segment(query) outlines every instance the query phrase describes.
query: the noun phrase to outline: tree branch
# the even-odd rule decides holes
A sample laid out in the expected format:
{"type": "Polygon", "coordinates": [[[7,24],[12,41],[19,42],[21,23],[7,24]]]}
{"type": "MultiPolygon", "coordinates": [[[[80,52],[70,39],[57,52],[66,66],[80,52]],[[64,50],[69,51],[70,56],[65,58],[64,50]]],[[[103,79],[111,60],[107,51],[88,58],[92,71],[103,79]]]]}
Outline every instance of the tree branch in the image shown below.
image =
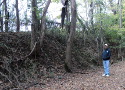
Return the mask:
{"type": "Polygon", "coordinates": [[[43,11],[43,14],[41,19],[45,17],[46,15],[46,13],[50,4],[51,0],[48,0],[46,5],[43,11]]]}
{"type": "Polygon", "coordinates": [[[5,0],[4,0],[0,3],[0,7],[2,4],[5,0]]]}

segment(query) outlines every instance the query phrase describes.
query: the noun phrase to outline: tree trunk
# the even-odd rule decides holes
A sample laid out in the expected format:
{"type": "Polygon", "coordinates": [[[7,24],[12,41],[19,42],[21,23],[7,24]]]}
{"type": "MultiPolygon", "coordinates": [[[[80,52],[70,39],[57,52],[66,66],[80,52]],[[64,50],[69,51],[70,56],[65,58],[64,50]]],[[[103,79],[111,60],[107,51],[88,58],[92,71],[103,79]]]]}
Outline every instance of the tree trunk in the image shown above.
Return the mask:
{"type": "Polygon", "coordinates": [[[48,0],[48,1],[43,11],[41,21],[41,25],[39,29],[39,21],[37,17],[37,12],[36,14],[37,10],[37,1],[36,0],[32,0],[32,20],[31,31],[32,29],[31,34],[31,51],[33,49],[35,44],[36,44],[36,46],[34,50],[35,54],[35,55],[39,55],[40,54],[43,41],[45,30],[45,18],[48,8],[50,4],[51,0],[48,0]]]}
{"type": "Polygon", "coordinates": [[[69,10],[70,12],[69,7],[69,1],[66,7],[67,11],[66,9],[66,20],[67,24],[66,25],[66,29],[69,35],[70,31],[70,15],[69,10]]]}
{"type": "MultiPolygon", "coordinates": [[[[3,32],[3,17],[1,5],[0,7],[0,31],[3,32]]],[[[0,0],[0,4],[1,2],[1,0],[0,0]]]]}
{"type": "Polygon", "coordinates": [[[20,30],[20,24],[19,13],[18,4],[18,0],[16,0],[16,16],[17,20],[16,21],[17,27],[16,28],[16,32],[19,32],[20,30]]]}
{"type": "Polygon", "coordinates": [[[32,0],[32,19],[31,32],[31,48],[30,46],[31,50],[33,49],[36,42],[38,42],[37,38],[38,40],[38,34],[37,36],[38,30],[38,22],[36,12],[37,4],[37,0],[32,0]]]}
{"type": "Polygon", "coordinates": [[[71,61],[71,51],[74,37],[76,28],[76,1],[75,0],[71,0],[71,20],[70,33],[67,41],[66,54],[65,65],[65,69],[67,72],[71,72],[72,67],[71,64],[72,66],[71,61]]]}
{"type": "Polygon", "coordinates": [[[0,31],[2,32],[1,26],[2,27],[1,21],[2,17],[1,12],[1,8],[0,11],[0,31]]]}
{"type": "Polygon", "coordinates": [[[8,24],[9,16],[9,12],[7,10],[7,5],[6,0],[4,0],[5,12],[5,32],[8,32],[8,24]]]}
{"type": "Polygon", "coordinates": [[[122,0],[119,0],[119,8],[120,6],[119,12],[119,16],[120,14],[119,20],[120,22],[119,27],[122,28],[122,0]]]}
{"type": "Polygon", "coordinates": [[[30,48],[32,52],[32,55],[36,56],[40,55],[41,50],[39,36],[40,38],[39,32],[40,34],[39,27],[39,20],[37,16],[37,0],[32,0],[32,18],[31,31],[31,44],[30,48]]]}
{"type": "Polygon", "coordinates": [[[92,29],[92,33],[94,33],[94,29],[93,20],[93,13],[94,9],[93,11],[94,7],[94,3],[93,0],[91,0],[90,9],[90,14],[91,12],[90,16],[91,14],[90,21],[92,29]]]}
{"type": "MultiPolygon", "coordinates": [[[[122,0],[119,0],[119,27],[121,30],[122,26],[122,0]]],[[[123,57],[121,56],[122,52],[121,47],[122,49],[121,44],[122,43],[121,40],[123,38],[120,38],[120,45],[119,49],[118,58],[119,58],[123,57]]]]}
{"type": "MultiPolygon", "coordinates": [[[[103,29],[103,23],[102,19],[103,19],[101,16],[102,11],[100,6],[100,27],[101,25],[100,30],[100,41],[101,39],[100,46],[100,60],[102,59],[101,55],[102,56],[103,49],[104,41],[103,39],[104,37],[103,32],[104,34],[103,29]]],[[[99,63],[101,64],[102,62],[99,63]]]]}
{"type": "Polygon", "coordinates": [[[45,17],[49,6],[51,2],[51,0],[48,0],[42,14],[41,22],[41,26],[40,39],[40,47],[42,47],[44,37],[45,33],[45,28],[46,30],[45,21],[46,23],[45,19],[47,19],[45,17]]]}

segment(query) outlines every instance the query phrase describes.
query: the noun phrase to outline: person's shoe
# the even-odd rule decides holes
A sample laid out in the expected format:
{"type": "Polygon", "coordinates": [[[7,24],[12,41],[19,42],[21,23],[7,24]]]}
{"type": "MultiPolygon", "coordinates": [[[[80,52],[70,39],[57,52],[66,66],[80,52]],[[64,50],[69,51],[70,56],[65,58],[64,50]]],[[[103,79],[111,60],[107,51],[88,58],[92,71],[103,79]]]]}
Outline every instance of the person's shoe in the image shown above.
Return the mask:
{"type": "Polygon", "coordinates": [[[106,75],[106,77],[109,77],[109,75],[106,75]]]}
{"type": "Polygon", "coordinates": [[[103,77],[107,75],[103,74],[102,77],[103,75],[103,77]]]}

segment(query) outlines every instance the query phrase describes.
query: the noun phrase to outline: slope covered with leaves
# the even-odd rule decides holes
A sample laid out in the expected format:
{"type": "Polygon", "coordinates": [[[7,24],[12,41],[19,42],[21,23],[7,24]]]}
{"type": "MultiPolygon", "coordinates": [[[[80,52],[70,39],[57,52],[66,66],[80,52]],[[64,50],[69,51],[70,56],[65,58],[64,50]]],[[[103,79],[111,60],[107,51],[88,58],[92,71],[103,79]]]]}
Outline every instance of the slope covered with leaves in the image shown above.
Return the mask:
{"type": "MultiPolygon", "coordinates": [[[[58,35],[53,36],[52,34],[46,34],[44,41],[43,47],[41,48],[42,52],[39,56],[36,56],[35,54],[28,56],[30,52],[30,41],[31,35],[30,37],[30,32],[25,33],[21,32],[22,33],[0,33],[0,58],[0,74],[1,82],[4,83],[5,83],[3,88],[28,88],[26,87],[33,84],[31,83],[38,82],[40,78],[47,80],[48,76],[50,78],[56,77],[55,76],[60,73],[63,74],[65,73],[64,67],[64,63],[66,46],[66,41],[65,37],[62,37],[58,35]],[[8,85],[9,83],[9,87],[8,85]]],[[[91,44],[96,43],[93,41],[86,40],[86,43],[82,43],[85,42],[81,39],[76,38],[74,42],[72,53],[72,59],[73,71],[78,71],[78,69],[85,69],[89,67],[95,68],[94,67],[94,63],[95,65],[99,62],[96,61],[97,57],[97,53],[96,50],[93,45],[91,47],[91,44]]]]}

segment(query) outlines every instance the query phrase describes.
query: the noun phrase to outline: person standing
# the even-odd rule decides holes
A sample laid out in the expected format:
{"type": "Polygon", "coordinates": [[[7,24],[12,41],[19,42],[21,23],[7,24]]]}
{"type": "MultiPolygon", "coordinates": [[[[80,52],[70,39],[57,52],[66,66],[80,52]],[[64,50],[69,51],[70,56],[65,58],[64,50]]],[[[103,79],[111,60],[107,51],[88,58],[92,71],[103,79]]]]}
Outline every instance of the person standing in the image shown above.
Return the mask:
{"type": "Polygon", "coordinates": [[[110,62],[111,52],[109,48],[108,44],[104,44],[104,49],[102,53],[103,64],[104,70],[104,74],[101,76],[107,76],[107,78],[110,74],[110,69],[109,71],[110,67],[109,69],[110,65],[110,62]]]}

